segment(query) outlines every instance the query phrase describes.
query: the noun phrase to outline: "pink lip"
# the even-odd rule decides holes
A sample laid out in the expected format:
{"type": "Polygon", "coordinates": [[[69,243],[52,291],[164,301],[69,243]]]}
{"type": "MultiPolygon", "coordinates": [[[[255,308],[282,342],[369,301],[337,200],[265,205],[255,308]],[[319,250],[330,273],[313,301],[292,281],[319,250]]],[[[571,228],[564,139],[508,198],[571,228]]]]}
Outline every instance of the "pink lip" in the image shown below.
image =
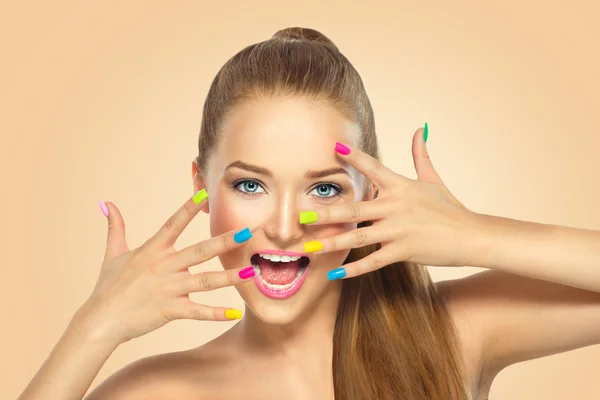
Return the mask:
{"type": "MultiPolygon", "coordinates": [[[[309,269],[308,265],[299,279],[291,286],[285,289],[276,289],[266,286],[257,275],[253,278],[253,280],[258,290],[266,296],[275,299],[285,299],[293,295],[298,292],[306,279],[309,269]]],[[[267,249],[265,250],[261,250],[255,253],[262,254],[267,254],[282,255],[302,257],[308,257],[307,253],[301,253],[267,249]]]]}
{"type": "Polygon", "coordinates": [[[265,286],[257,274],[253,279],[254,283],[261,293],[268,297],[275,299],[285,299],[293,295],[298,292],[305,280],[308,273],[309,268],[307,267],[297,282],[290,287],[285,289],[279,290],[265,286]]]}

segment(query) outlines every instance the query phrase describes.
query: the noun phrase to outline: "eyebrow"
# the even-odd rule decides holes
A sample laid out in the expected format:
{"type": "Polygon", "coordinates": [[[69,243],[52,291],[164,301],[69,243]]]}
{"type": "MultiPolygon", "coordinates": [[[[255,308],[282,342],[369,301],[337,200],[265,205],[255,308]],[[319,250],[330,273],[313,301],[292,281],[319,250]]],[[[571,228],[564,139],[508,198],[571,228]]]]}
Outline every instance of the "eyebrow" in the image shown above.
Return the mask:
{"type": "MultiPolygon", "coordinates": [[[[238,168],[259,174],[269,177],[273,177],[272,173],[269,169],[262,167],[243,162],[238,160],[228,165],[225,169],[226,170],[230,168],[238,168]]],[[[340,167],[336,167],[323,170],[310,170],[305,173],[305,178],[310,179],[316,179],[321,178],[332,175],[339,174],[345,174],[350,176],[348,172],[344,169],[340,167]]]]}

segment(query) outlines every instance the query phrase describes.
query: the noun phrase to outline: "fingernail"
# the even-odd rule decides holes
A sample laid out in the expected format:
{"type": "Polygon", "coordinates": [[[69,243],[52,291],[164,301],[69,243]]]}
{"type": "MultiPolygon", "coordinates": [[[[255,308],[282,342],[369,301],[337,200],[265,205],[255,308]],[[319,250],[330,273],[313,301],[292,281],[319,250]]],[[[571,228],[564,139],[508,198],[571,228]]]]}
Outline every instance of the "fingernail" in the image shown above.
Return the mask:
{"type": "Polygon", "coordinates": [[[314,240],[316,241],[311,241],[304,243],[304,250],[307,252],[315,252],[319,251],[323,249],[323,244],[319,241],[314,240]]]}
{"type": "Polygon", "coordinates": [[[242,317],[242,312],[241,310],[231,309],[227,309],[225,312],[225,317],[232,320],[239,319],[243,318],[242,317]]]}
{"type": "Polygon", "coordinates": [[[245,279],[255,276],[255,271],[253,266],[249,266],[239,271],[239,274],[240,278],[245,279]]]}
{"type": "Polygon", "coordinates": [[[314,211],[303,211],[305,212],[300,212],[300,224],[310,224],[316,222],[318,219],[318,214],[314,211]]]}
{"type": "Polygon", "coordinates": [[[196,204],[198,204],[205,200],[207,197],[208,196],[206,191],[204,188],[199,191],[193,196],[193,202],[196,204]]]}
{"type": "Polygon", "coordinates": [[[345,268],[341,267],[336,269],[335,269],[328,272],[328,279],[330,280],[334,280],[338,279],[343,278],[346,276],[346,272],[345,268]]]}
{"type": "Polygon", "coordinates": [[[237,243],[242,243],[246,241],[252,237],[252,234],[249,228],[245,228],[234,235],[234,241],[237,243]]]}
{"type": "Polygon", "coordinates": [[[425,123],[424,128],[424,133],[423,135],[424,141],[426,144],[428,137],[428,125],[429,124],[425,123]]]}
{"type": "Polygon", "coordinates": [[[108,210],[104,201],[102,200],[100,200],[99,203],[102,213],[106,216],[104,217],[108,217],[108,210]]]}
{"type": "Polygon", "coordinates": [[[336,142],[335,151],[343,155],[347,155],[350,153],[350,149],[342,143],[336,142]]]}

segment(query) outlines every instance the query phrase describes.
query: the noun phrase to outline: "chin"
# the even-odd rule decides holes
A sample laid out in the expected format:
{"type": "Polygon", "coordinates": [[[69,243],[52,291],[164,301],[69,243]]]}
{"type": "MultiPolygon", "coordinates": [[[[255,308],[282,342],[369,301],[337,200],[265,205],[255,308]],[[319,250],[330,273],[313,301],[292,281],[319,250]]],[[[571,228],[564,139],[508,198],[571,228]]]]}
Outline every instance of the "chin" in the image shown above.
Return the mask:
{"type": "Polygon", "coordinates": [[[246,302],[253,315],[265,324],[274,325],[287,325],[299,319],[300,315],[302,315],[304,308],[297,304],[292,305],[290,304],[286,305],[279,303],[273,303],[272,301],[265,299],[256,299],[256,298],[246,302]]]}

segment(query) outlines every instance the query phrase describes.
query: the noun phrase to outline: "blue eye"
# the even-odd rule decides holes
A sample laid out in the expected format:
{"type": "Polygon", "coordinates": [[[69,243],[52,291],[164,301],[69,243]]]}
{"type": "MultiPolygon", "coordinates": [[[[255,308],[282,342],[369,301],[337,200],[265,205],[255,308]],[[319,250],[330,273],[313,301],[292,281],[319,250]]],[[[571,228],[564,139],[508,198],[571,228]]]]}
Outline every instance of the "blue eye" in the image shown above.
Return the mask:
{"type": "Polygon", "coordinates": [[[336,185],[328,184],[320,184],[312,191],[316,191],[318,197],[329,198],[337,196],[341,194],[343,192],[336,185]]]}
{"type": "Polygon", "coordinates": [[[264,191],[258,182],[257,182],[253,180],[243,180],[238,182],[237,182],[234,187],[241,191],[243,193],[249,194],[260,193],[259,190],[260,189],[264,191]]]}

